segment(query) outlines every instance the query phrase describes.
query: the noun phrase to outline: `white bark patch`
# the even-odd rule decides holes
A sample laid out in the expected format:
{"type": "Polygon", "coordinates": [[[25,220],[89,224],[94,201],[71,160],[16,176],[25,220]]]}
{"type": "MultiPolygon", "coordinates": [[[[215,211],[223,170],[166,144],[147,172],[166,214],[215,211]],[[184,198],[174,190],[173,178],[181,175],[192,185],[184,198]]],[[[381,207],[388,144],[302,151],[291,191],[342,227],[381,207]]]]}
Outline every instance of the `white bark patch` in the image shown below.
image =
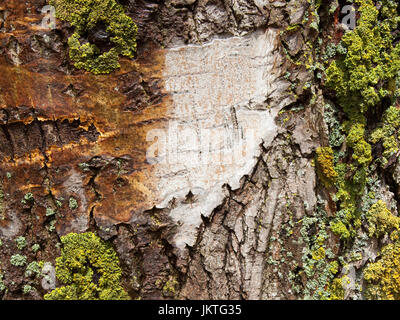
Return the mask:
{"type": "Polygon", "coordinates": [[[171,200],[175,198],[177,205],[171,211],[171,216],[180,228],[174,240],[177,247],[183,249],[186,245],[193,246],[195,242],[198,228],[201,223],[201,215],[208,217],[216,207],[221,204],[225,196],[223,185],[227,184],[233,189],[239,188],[241,178],[251,172],[255,165],[260,152],[260,143],[268,145],[278,132],[274,120],[279,108],[275,106],[269,106],[267,98],[275,93],[279,72],[274,66],[279,57],[275,46],[277,31],[269,30],[265,32],[256,32],[248,36],[214,40],[208,44],[200,46],[193,45],[167,50],[164,76],[166,89],[172,97],[173,103],[168,115],[169,121],[167,128],[149,132],[148,141],[156,141],[149,150],[147,160],[154,164],[156,175],[159,179],[159,208],[165,208],[171,200]],[[190,191],[193,195],[190,201],[184,201],[190,191]]]}

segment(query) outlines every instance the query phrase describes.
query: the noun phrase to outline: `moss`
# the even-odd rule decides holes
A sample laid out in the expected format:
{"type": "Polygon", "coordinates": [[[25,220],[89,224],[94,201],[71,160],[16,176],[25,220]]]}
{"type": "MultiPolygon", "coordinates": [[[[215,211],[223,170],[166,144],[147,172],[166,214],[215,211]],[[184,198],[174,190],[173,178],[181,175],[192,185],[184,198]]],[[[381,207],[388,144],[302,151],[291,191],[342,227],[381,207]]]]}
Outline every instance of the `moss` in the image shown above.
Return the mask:
{"type": "Polygon", "coordinates": [[[27,243],[25,237],[21,236],[19,236],[15,241],[18,249],[21,250],[23,250],[27,245],[27,243]]]}
{"type": "Polygon", "coordinates": [[[372,206],[368,213],[367,217],[369,225],[369,235],[370,237],[374,235],[377,237],[383,236],[383,235],[387,234],[394,229],[399,230],[400,222],[400,218],[392,214],[387,208],[385,203],[381,200],[380,200],[372,206]]]}
{"type": "Polygon", "coordinates": [[[69,55],[76,68],[81,69],[97,74],[109,73],[120,67],[118,60],[120,55],[126,56],[132,58],[136,50],[136,45],[137,25],[124,12],[123,6],[114,0],[51,0],[48,2],[56,8],[56,17],[64,21],[68,21],[76,30],[68,40],[68,44],[70,49],[69,55]],[[110,41],[114,46],[109,50],[103,53],[96,45],[88,42],[82,44],[81,40],[87,33],[99,24],[105,24],[106,28],[106,32],[110,35],[110,41]]]}
{"type": "Polygon", "coordinates": [[[23,255],[17,254],[12,256],[11,255],[10,262],[11,264],[18,267],[22,267],[22,266],[26,265],[27,261],[27,257],[23,255]]]}
{"type": "Polygon", "coordinates": [[[396,243],[385,246],[382,250],[378,261],[369,265],[364,271],[364,278],[368,285],[365,294],[366,298],[371,299],[396,300],[400,300],[400,243],[396,241],[396,243]]]}
{"type": "Polygon", "coordinates": [[[72,299],[83,300],[104,300],[129,299],[128,295],[120,284],[120,279],[122,273],[116,253],[110,244],[106,243],[93,233],[89,232],[81,234],[71,233],[60,238],[63,245],[61,252],[61,257],[56,258],[56,275],[59,281],[66,286],[57,288],[43,297],[48,300],[68,300],[72,299]]]}

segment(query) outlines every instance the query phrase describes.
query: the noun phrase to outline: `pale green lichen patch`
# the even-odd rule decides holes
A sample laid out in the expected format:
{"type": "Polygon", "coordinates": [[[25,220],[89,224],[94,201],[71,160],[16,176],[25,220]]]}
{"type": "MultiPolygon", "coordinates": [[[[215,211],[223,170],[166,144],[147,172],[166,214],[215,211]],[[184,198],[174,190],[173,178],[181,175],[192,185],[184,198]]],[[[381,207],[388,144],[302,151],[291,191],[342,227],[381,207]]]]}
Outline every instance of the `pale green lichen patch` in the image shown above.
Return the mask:
{"type": "Polygon", "coordinates": [[[14,254],[16,255],[11,256],[10,261],[11,264],[18,267],[22,267],[22,266],[26,265],[27,261],[27,257],[23,255],[18,254],[14,254]]]}
{"type": "Polygon", "coordinates": [[[27,243],[25,237],[21,236],[19,236],[15,241],[18,249],[21,250],[23,250],[27,245],[27,243]]]}

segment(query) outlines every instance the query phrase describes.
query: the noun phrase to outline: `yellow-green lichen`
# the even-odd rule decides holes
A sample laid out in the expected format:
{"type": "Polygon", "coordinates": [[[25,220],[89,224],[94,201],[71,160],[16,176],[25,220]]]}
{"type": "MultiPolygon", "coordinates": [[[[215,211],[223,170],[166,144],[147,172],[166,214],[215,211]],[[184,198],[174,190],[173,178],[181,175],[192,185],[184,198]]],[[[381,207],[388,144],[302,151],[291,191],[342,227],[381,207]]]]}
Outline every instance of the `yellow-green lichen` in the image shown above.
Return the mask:
{"type": "Polygon", "coordinates": [[[399,96],[400,46],[396,41],[396,32],[400,18],[397,12],[397,3],[390,0],[382,0],[379,7],[372,0],[354,1],[359,7],[360,18],[358,19],[356,29],[345,33],[340,44],[342,50],[333,52],[337,57],[329,66],[326,71],[326,85],[335,90],[338,102],[342,108],[347,119],[342,125],[342,129],[346,134],[346,150],[338,157],[335,170],[338,174],[336,181],[337,192],[335,196],[339,209],[334,220],[331,224],[331,229],[343,239],[354,237],[361,223],[360,201],[365,190],[369,166],[373,160],[372,148],[369,142],[376,143],[382,139],[384,150],[382,162],[386,163],[388,157],[398,150],[397,137],[394,130],[399,124],[397,108],[392,107],[387,110],[384,117],[384,125],[373,132],[371,138],[368,137],[367,126],[367,115],[376,114],[376,110],[385,102],[394,105],[399,96]]]}
{"type": "Polygon", "coordinates": [[[394,229],[399,230],[400,221],[399,217],[393,215],[387,208],[385,203],[380,199],[378,202],[372,205],[368,213],[368,217],[367,217],[369,225],[369,236],[375,236],[379,237],[388,233],[394,229]]]}
{"type": "Polygon", "coordinates": [[[337,176],[338,175],[334,168],[333,157],[333,152],[331,148],[329,147],[321,147],[316,149],[317,156],[318,172],[322,173],[320,175],[321,179],[325,185],[327,187],[333,184],[334,183],[337,176]]]}
{"type": "Polygon", "coordinates": [[[330,284],[328,289],[329,293],[329,299],[332,300],[343,300],[345,297],[345,288],[347,284],[349,284],[350,281],[348,276],[344,276],[340,278],[335,278],[330,284]]]}
{"type": "Polygon", "coordinates": [[[112,246],[101,239],[93,233],[88,232],[80,234],[71,233],[61,238],[62,245],[61,256],[56,259],[56,275],[58,280],[65,285],[55,289],[43,297],[48,300],[126,300],[130,297],[120,284],[120,281],[122,273],[116,253],[112,246]]]}
{"type": "Polygon", "coordinates": [[[374,144],[381,142],[384,148],[383,156],[380,160],[383,167],[388,163],[388,159],[393,155],[399,151],[399,138],[398,131],[400,127],[400,109],[394,106],[390,106],[385,112],[383,118],[382,125],[373,131],[369,139],[370,142],[374,144]]]}
{"type": "Polygon", "coordinates": [[[368,285],[365,294],[366,298],[371,299],[394,300],[400,300],[400,243],[396,241],[396,243],[388,245],[382,249],[379,260],[376,262],[370,264],[364,271],[364,278],[368,285]]]}
{"type": "Polygon", "coordinates": [[[132,58],[136,50],[136,43],[137,27],[130,17],[125,14],[124,9],[116,0],[49,0],[50,5],[55,5],[57,18],[69,22],[76,30],[68,40],[68,44],[70,49],[69,55],[76,68],[81,69],[97,74],[109,73],[120,67],[118,60],[120,55],[126,56],[132,58]],[[104,24],[106,28],[105,30],[109,36],[109,40],[113,47],[107,51],[102,53],[100,49],[95,44],[88,42],[84,43],[81,39],[91,30],[100,24],[104,24]]]}

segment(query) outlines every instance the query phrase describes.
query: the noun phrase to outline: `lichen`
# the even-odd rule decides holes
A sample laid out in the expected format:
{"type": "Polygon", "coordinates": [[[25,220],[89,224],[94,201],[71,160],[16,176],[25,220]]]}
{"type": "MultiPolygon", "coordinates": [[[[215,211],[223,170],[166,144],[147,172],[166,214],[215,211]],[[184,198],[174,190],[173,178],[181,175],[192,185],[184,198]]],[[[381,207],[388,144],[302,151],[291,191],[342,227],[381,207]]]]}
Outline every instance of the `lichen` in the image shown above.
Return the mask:
{"type": "Polygon", "coordinates": [[[348,276],[344,276],[340,278],[335,278],[330,284],[328,289],[329,293],[329,299],[332,300],[343,300],[345,297],[345,285],[349,283],[349,279],[348,276]]]}
{"type": "Polygon", "coordinates": [[[386,246],[382,249],[379,260],[370,264],[364,271],[364,278],[368,284],[365,293],[366,298],[370,299],[395,300],[400,300],[400,243],[396,242],[386,246]]]}
{"type": "Polygon", "coordinates": [[[40,249],[40,245],[38,244],[33,244],[31,248],[34,253],[35,253],[40,249]]]}
{"type": "Polygon", "coordinates": [[[55,214],[55,213],[54,209],[50,208],[46,208],[46,216],[51,216],[55,214]]]}
{"type": "Polygon", "coordinates": [[[7,289],[5,284],[4,281],[4,276],[2,272],[1,271],[0,269],[0,293],[2,293],[7,289]]]}
{"type": "Polygon", "coordinates": [[[116,0],[49,0],[49,3],[56,8],[56,14],[57,18],[70,23],[75,29],[75,31],[68,40],[69,50],[69,55],[76,68],[80,69],[84,69],[95,74],[102,74],[109,73],[120,67],[118,60],[120,55],[126,56],[132,58],[136,50],[136,43],[137,27],[130,17],[125,14],[122,6],[116,0]],[[81,38],[84,38],[87,33],[100,24],[104,24],[111,43],[113,47],[107,51],[102,53],[98,46],[89,42],[82,42],[81,38]]]}
{"type": "Polygon", "coordinates": [[[25,237],[21,236],[19,236],[15,241],[18,249],[21,250],[23,250],[27,245],[27,243],[25,237]]]}
{"type": "Polygon", "coordinates": [[[78,203],[76,199],[72,197],[70,197],[69,200],[69,208],[72,210],[74,210],[78,208],[78,203]]]}
{"type": "Polygon", "coordinates": [[[41,269],[40,264],[36,261],[32,261],[34,262],[29,263],[25,271],[25,277],[29,277],[36,276],[40,275],[41,271],[41,269]]]}
{"type": "Polygon", "coordinates": [[[116,253],[110,244],[105,242],[93,233],[88,232],[80,234],[71,233],[61,238],[62,245],[61,256],[56,259],[56,275],[58,280],[65,285],[55,289],[44,296],[45,299],[52,300],[120,300],[130,299],[128,295],[120,284],[120,279],[122,273],[116,253]]]}
{"type": "Polygon", "coordinates": [[[11,256],[10,261],[11,264],[18,267],[22,267],[22,266],[26,265],[27,261],[27,257],[23,255],[18,254],[14,254],[16,255],[11,256]]]}
{"type": "Polygon", "coordinates": [[[320,177],[324,184],[328,187],[334,183],[337,176],[338,175],[334,168],[333,157],[333,152],[331,148],[329,147],[321,147],[316,149],[317,156],[318,172],[321,172],[320,177]]]}
{"type": "Polygon", "coordinates": [[[370,136],[369,141],[374,144],[381,142],[384,148],[384,151],[382,155],[382,159],[378,159],[383,167],[387,164],[390,157],[399,151],[399,140],[398,131],[400,128],[400,109],[394,106],[390,106],[385,112],[383,118],[382,125],[373,131],[370,136]]]}
{"type": "Polygon", "coordinates": [[[384,235],[395,229],[399,231],[400,222],[400,218],[392,214],[387,208],[385,203],[381,200],[380,200],[374,204],[369,211],[367,217],[369,225],[369,235],[371,238],[374,234],[377,238],[384,235]]]}
{"type": "Polygon", "coordinates": [[[23,290],[23,294],[29,294],[36,289],[33,288],[35,287],[30,286],[32,285],[27,284],[25,286],[24,284],[23,290]]]}
{"type": "Polygon", "coordinates": [[[34,201],[34,197],[32,193],[28,192],[30,193],[26,193],[21,201],[22,204],[25,204],[30,203],[34,201]]]}

